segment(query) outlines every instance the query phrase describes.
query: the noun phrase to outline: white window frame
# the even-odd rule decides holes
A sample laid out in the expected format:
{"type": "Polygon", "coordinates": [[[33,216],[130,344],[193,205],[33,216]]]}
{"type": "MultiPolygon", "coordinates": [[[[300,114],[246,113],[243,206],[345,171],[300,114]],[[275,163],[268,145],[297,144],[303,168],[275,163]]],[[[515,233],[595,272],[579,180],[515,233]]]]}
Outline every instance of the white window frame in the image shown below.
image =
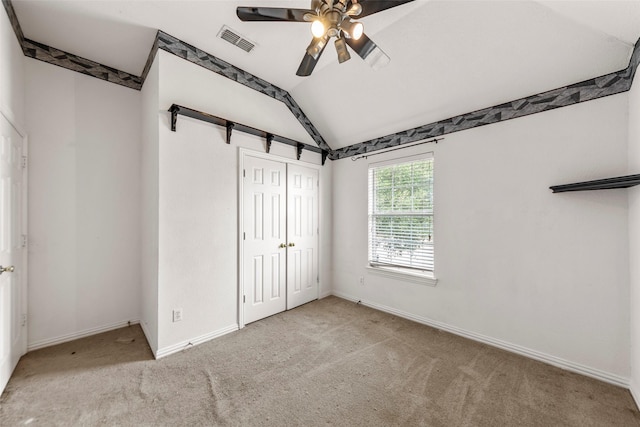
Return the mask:
{"type": "MultiPolygon", "coordinates": [[[[435,286],[438,280],[435,275],[435,244],[434,247],[434,267],[433,271],[419,270],[408,267],[404,268],[400,266],[388,266],[371,264],[369,259],[370,253],[369,253],[371,241],[371,230],[367,231],[367,271],[373,274],[430,286],[435,286]]],[[[368,208],[367,217],[367,223],[370,224],[369,209],[371,191],[369,179],[370,169],[393,165],[397,164],[414,162],[426,159],[434,159],[433,152],[429,152],[416,155],[402,157],[398,157],[378,162],[369,162],[367,169],[367,204],[368,208]]],[[[435,229],[435,214],[432,214],[434,227],[435,229]]]]}

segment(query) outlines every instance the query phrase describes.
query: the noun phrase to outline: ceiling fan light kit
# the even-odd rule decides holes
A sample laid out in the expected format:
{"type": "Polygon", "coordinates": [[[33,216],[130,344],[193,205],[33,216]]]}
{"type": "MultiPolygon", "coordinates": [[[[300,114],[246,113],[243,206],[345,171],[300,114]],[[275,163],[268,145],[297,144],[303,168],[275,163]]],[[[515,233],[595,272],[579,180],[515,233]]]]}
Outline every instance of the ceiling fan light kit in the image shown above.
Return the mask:
{"type": "Polygon", "coordinates": [[[344,38],[338,38],[335,42],[335,47],[337,52],[339,64],[345,62],[350,59],[350,55],[347,49],[347,46],[345,41],[344,38]]]}
{"type": "Polygon", "coordinates": [[[237,16],[244,21],[311,22],[311,30],[313,38],[308,47],[296,74],[300,76],[307,76],[311,74],[330,38],[336,37],[335,44],[339,64],[349,60],[350,56],[347,46],[352,49],[375,70],[389,63],[390,59],[375,43],[364,34],[364,26],[361,22],[350,19],[354,16],[363,17],[398,6],[413,0],[311,0],[311,9],[301,9],[258,7],[237,7],[237,16]]]}

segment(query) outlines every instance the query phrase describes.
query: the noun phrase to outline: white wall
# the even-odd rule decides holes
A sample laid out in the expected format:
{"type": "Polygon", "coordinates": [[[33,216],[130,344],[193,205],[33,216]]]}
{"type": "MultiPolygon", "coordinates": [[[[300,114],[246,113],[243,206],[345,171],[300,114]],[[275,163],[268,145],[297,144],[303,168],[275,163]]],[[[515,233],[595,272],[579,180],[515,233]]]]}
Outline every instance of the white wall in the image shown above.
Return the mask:
{"type": "Polygon", "coordinates": [[[141,92],[142,98],[142,142],[141,165],[141,216],[140,220],[141,248],[141,299],[140,304],[141,324],[153,353],[156,354],[158,349],[158,282],[159,196],[159,114],[158,110],[159,94],[159,60],[156,58],[148,74],[141,92]]]}
{"type": "MultiPolygon", "coordinates": [[[[0,59],[0,81],[0,106],[25,124],[30,137],[30,243],[29,346],[33,348],[114,327],[140,318],[154,353],[166,354],[186,344],[234,329],[237,323],[238,146],[263,151],[264,140],[235,132],[231,146],[224,144],[224,128],[180,117],[177,132],[170,132],[168,106],[174,102],[232,118],[260,128],[265,108],[248,101],[247,88],[161,51],[141,93],[23,57],[3,14],[0,59]],[[184,310],[184,321],[171,323],[171,310],[178,307],[184,310]],[[24,85],[23,66],[28,83],[25,102],[21,94],[24,85]]],[[[623,174],[636,172],[640,162],[639,97],[636,87],[629,93],[450,135],[434,148],[436,163],[436,255],[438,286],[429,287],[368,274],[366,266],[366,160],[328,162],[321,170],[321,296],[332,292],[514,345],[592,370],[614,380],[632,377],[632,384],[640,384],[639,249],[639,189],[559,194],[551,194],[549,185],[623,174]],[[358,285],[358,276],[365,276],[365,286],[358,285]],[[628,307],[631,279],[631,315],[628,307]],[[627,107],[632,117],[627,126],[627,107]]],[[[293,148],[275,143],[272,153],[294,159],[293,148]]],[[[308,160],[319,164],[319,155],[304,153],[308,160]]]]}
{"type": "MultiPolygon", "coordinates": [[[[246,99],[246,88],[238,84],[160,50],[160,115],[159,138],[160,144],[159,165],[159,269],[158,352],[160,356],[181,348],[190,342],[195,343],[235,329],[238,321],[238,182],[239,146],[264,151],[264,140],[241,132],[233,132],[231,146],[225,143],[225,128],[182,117],[178,117],[177,132],[171,132],[167,110],[173,102],[189,107],[202,109],[206,112],[220,108],[228,110],[222,116],[238,114],[238,109],[254,111],[255,118],[269,114],[269,102],[280,103],[266,98],[267,111],[246,99]],[[183,308],[183,321],[173,323],[171,311],[175,308],[183,308]]],[[[325,279],[322,283],[321,294],[328,295],[330,270],[328,253],[331,243],[321,231],[323,242],[321,274],[325,279]]],[[[295,148],[274,142],[272,149],[273,154],[295,159],[295,148]]],[[[330,194],[323,187],[330,187],[330,166],[325,166],[321,172],[322,193],[326,198],[330,194]]],[[[319,154],[304,151],[302,159],[318,164],[321,160],[319,154]]],[[[321,226],[330,231],[330,215],[321,219],[321,226]]],[[[244,124],[260,127],[247,114],[244,124]]],[[[321,201],[324,213],[330,212],[328,200],[321,201]]]]}
{"type": "Polygon", "coordinates": [[[25,57],[27,131],[30,137],[29,184],[29,347],[34,348],[119,326],[139,319],[140,289],[140,236],[139,231],[140,205],[140,126],[141,96],[139,92],[25,57]]]}
{"type": "Polygon", "coordinates": [[[616,190],[552,194],[548,186],[626,174],[627,167],[627,94],[622,94],[551,111],[448,135],[438,144],[370,158],[372,162],[415,151],[435,151],[435,237],[437,287],[433,287],[372,275],[365,268],[367,260],[367,160],[352,161],[347,159],[334,162],[334,293],[397,311],[402,314],[487,338],[514,348],[534,350],[530,354],[567,362],[587,373],[608,377],[612,382],[625,383],[629,376],[629,283],[627,190],[616,190]],[[365,276],[365,286],[359,286],[358,276],[365,276]]]}
{"type": "Polygon", "coordinates": [[[0,18],[0,111],[15,125],[24,129],[24,90],[25,85],[24,78],[24,58],[22,50],[18,42],[8,17],[3,11],[0,18]]]}
{"type": "MultiPolygon", "coordinates": [[[[631,320],[631,391],[640,406],[640,186],[628,188],[629,206],[629,245],[631,302],[630,306],[631,320]]],[[[628,158],[629,174],[640,174],[640,85],[637,75],[629,94],[629,143],[628,158]]]]}

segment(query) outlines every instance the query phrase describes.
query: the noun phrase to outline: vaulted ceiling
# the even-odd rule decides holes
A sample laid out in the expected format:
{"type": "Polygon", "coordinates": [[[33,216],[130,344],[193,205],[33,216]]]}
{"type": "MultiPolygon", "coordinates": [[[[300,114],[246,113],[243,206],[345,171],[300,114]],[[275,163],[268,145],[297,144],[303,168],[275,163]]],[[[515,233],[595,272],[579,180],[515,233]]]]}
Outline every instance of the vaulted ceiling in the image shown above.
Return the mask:
{"type": "Polygon", "coordinates": [[[311,77],[297,77],[296,71],[311,37],[308,23],[266,22],[241,22],[235,14],[236,6],[255,6],[309,8],[309,0],[158,1],[154,0],[104,1],[52,0],[13,0],[13,5],[25,37],[138,76],[142,73],[158,29],[232,64],[289,92],[325,140],[335,149],[533,95],[621,70],[627,67],[635,44],[640,36],[640,1],[458,1],[418,0],[363,18],[366,34],[392,58],[388,66],[375,71],[353,53],[350,61],[339,65],[334,48],[327,48],[311,77]],[[251,53],[246,53],[216,36],[224,24],[258,45],[251,53]]]}

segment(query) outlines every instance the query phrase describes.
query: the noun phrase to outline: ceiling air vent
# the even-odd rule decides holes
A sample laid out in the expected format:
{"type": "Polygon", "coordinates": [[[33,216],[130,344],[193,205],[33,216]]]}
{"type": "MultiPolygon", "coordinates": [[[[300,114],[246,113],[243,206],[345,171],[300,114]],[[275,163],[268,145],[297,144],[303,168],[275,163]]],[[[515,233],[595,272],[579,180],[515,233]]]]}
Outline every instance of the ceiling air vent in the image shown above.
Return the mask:
{"type": "Polygon", "coordinates": [[[248,40],[240,35],[235,31],[225,25],[224,24],[217,36],[238,47],[246,52],[251,52],[255,48],[256,44],[248,40]]]}

